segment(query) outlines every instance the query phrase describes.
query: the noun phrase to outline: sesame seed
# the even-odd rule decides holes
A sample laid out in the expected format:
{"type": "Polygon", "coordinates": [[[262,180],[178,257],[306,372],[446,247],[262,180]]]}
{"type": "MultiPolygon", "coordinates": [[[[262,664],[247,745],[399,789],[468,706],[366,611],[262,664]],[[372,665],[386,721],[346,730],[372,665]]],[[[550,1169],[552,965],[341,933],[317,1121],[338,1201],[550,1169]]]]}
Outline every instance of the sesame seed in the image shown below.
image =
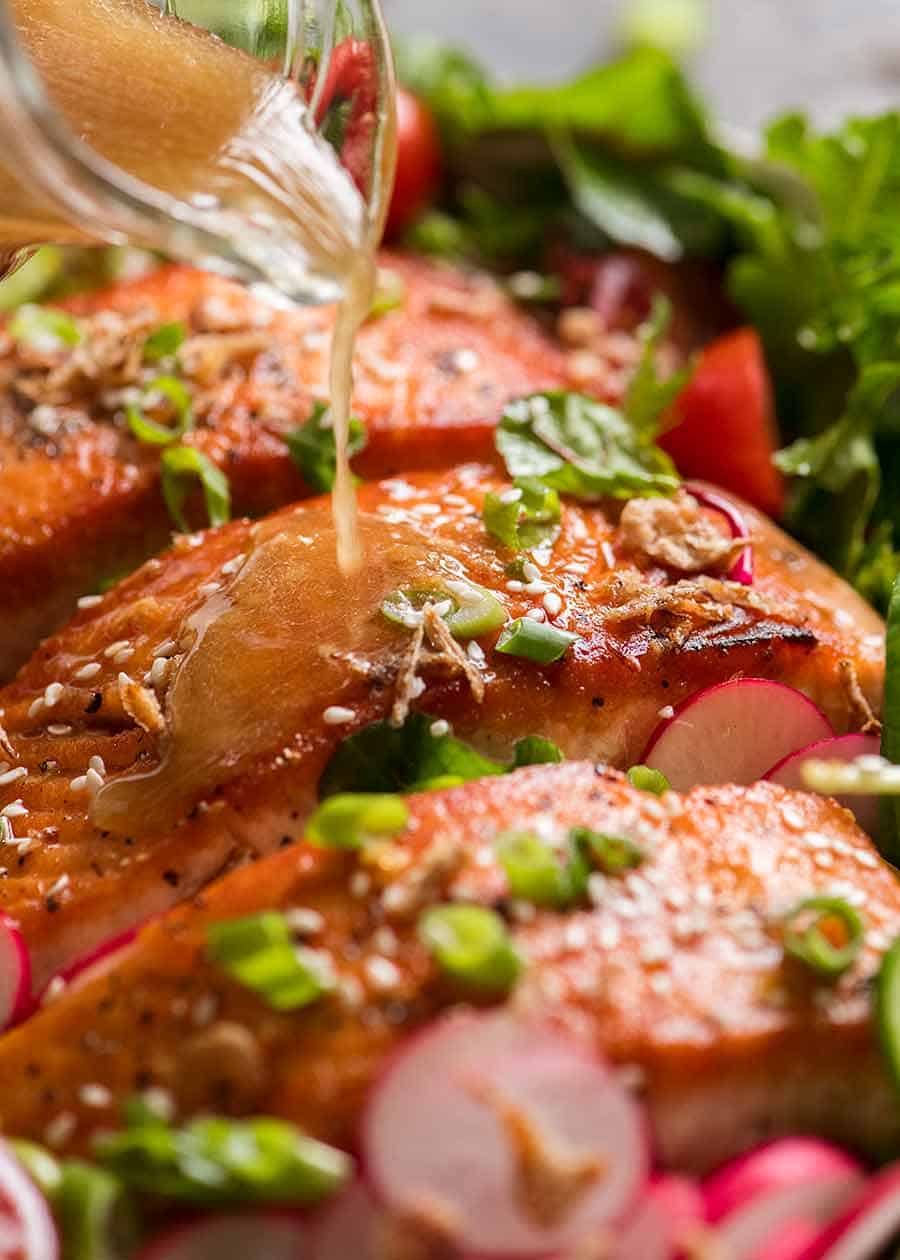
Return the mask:
{"type": "Polygon", "coordinates": [[[71,733],[73,729],[71,725],[62,723],[55,723],[47,726],[47,730],[48,734],[58,737],[67,735],[71,733]]]}
{"type": "Polygon", "coordinates": [[[383,955],[395,957],[399,949],[399,941],[396,934],[392,928],[386,925],[382,925],[374,932],[372,940],[376,949],[383,955]]]}
{"type": "Polygon", "coordinates": [[[124,687],[126,689],[133,685],[133,680],[126,672],[119,672],[117,679],[117,683],[120,691],[120,693],[124,687]]]}
{"type": "Polygon", "coordinates": [[[61,975],[55,975],[49,982],[41,998],[41,1005],[48,1005],[59,998],[66,990],[68,986],[67,981],[61,975]]]}
{"type": "Polygon", "coordinates": [[[151,668],[144,677],[144,681],[154,688],[158,688],[162,686],[166,678],[169,666],[169,661],[165,658],[158,658],[153,661],[151,668]]]}
{"type": "Polygon", "coordinates": [[[448,735],[450,731],[450,725],[446,720],[440,719],[432,723],[430,729],[431,736],[438,738],[448,735]]]}
{"type": "Polygon", "coordinates": [[[43,1134],[46,1145],[53,1147],[63,1146],[73,1134],[77,1126],[77,1118],[71,1111],[60,1112],[45,1128],[43,1134]]]}
{"type": "Polygon", "coordinates": [[[221,576],[229,576],[235,572],[240,566],[244,559],[244,554],[239,554],[222,565],[220,572],[221,576]]]}
{"type": "Polygon", "coordinates": [[[44,703],[49,708],[54,707],[62,696],[64,691],[64,686],[59,682],[54,682],[47,686],[44,693],[44,703]]]}
{"type": "Polygon", "coordinates": [[[411,680],[409,686],[409,698],[414,699],[418,698],[426,691],[426,685],[423,679],[418,676],[414,676],[411,680]]]}
{"type": "Polygon", "coordinates": [[[356,718],[356,711],[342,706],[334,705],[325,709],[323,713],[323,721],[328,725],[339,725],[351,722],[356,718]]]}
{"type": "Polygon", "coordinates": [[[813,858],[814,862],[818,867],[827,868],[833,866],[834,862],[834,855],[830,852],[826,850],[817,850],[814,854],[813,858]]]}
{"type": "Polygon", "coordinates": [[[27,777],[28,771],[26,767],[20,766],[9,770],[4,773],[0,774],[0,786],[4,786],[27,777]]]}
{"type": "Polygon", "coordinates": [[[14,818],[27,816],[29,812],[23,803],[21,799],[17,799],[4,807],[0,812],[0,816],[10,819],[14,818]]]}
{"type": "Polygon", "coordinates": [[[12,825],[6,815],[0,814],[0,843],[5,844],[11,844],[15,842],[15,838],[13,832],[12,825]]]}
{"type": "Polygon", "coordinates": [[[523,562],[522,569],[522,573],[527,582],[534,582],[540,580],[541,576],[541,572],[537,565],[532,561],[523,562]]]}
{"type": "Polygon", "coordinates": [[[151,1087],[143,1091],[142,1097],[149,1108],[163,1120],[167,1122],[172,1120],[175,1115],[175,1106],[172,1094],[167,1090],[161,1087],[151,1087]]]}
{"type": "Polygon", "coordinates": [[[524,583],[515,579],[507,581],[506,586],[507,591],[514,593],[522,592],[525,588],[524,583]]]}
{"type": "Polygon", "coordinates": [[[45,897],[54,897],[65,891],[69,884],[70,880],[68,873],[62,873],[45,893],[45,897]]]}
{"type": "Polygon", "coordinates": [[[563,605],[562,599],[558,593],[550,591],[544,595],[543,603],[545,611],[553,617],[561,612],[563,605]]]}
{"type": "Polygon", "coordinates": [[[366,871],[357,871],[353,873],[350,882],[350,891],[352,896],[360,899],[367,896],[371,888],[371,877],[366,871]]]}
{"type": "Polygon", "coordinates": [[[131,646],[129,640],[119,640],[111,644],[105,649],[103,654],[107,658],[115,657],[118,653],[131,646]]]}
{"type": "Polygon", "coordinates": [[[207,597],[218,593],[221,588],[218,582],[212,582],[201,585],[198,589],[198,594],[203,597],[207,597]]]}
{"type": "Polygon", "coordinates": [[[546,614],[543,608],[532,608],[527,611],[525,615],[530,619],[540,623],[544,622],[546,619],[546,614]]]}
{"type": "Polygon", "coordinates": [[[102,787],[104,782],[103,777],[100,773],[93,768],[89,768],[84,776],[87,788],[91,791],[95,791],[102,787]]]}
{"type": "Polygon", "coordinates": [[[664,720],[668,720],[674,717],[675,711],[673,705],[667,705],[659,709],[658,713],[658,717],[664,720]]]}
{"type": "Polygon", "coordinates": [[[102,775],[106,775],[106,768],[103,758],[98,755],[94,755],[90,759],[88,764],[91,769],[102,775]]]}
{"type": "Polygon", "coordinates": [[[453,353],[452,358],[452,363],[453,369],[462,374],[468,374],[476,370],[480,363],[480,359],[477,353],[471,349],[467,348],[461,348],[453,353]]]}
{"type": "Polygon", "coordinates": [[[28,712],[28,718],[34,718],[45,707],[45,701],[43,696],[40,696],[33,701],[29,707],[28,712]]]}
{"type": "Polygon", "coordinates": [[[112,658],[114,665],[123,665],[134,656],[134,648],[128,647],[123,649],[112,658]]]}
{"type": "Polygon", "coordinates": [[[98,662],[91,662],[79,668],[72,677],[79,681],[86,681],[92,679],[100,672],[102,667],[98,662]]]}
{"type": "Polygon", "coordinates": [[[320,913],[310,908],[298,907],[284,911],[284,918],[290,931],[299,935],[313,935],[321,931],[325,925],[325,920],[320,913]]]}
{"type": "Polygon", "coordinates": [[[523,491],[519,488],[514,487],[503,492],[499,495],[499,499],[502,504],[507,505],[515,504],[521,500],[523,496],[523,491]]]}
{"type": "Polygon", "coordinates": [[[175,641],[170,639],[161,644],[153,651],[152,656],[155,658],[165,658],[170,656],[176,651],[176,645],[175,641]]]}
{"type": "Polygon", "coordinates": [[[87,595],[80,597],[77,601],[77,607],[80,609],[87,609],[95,607],[102,602],[102,595],[96,594],[92,595],[87,595]]]}
{"type": "Polygon", "coordinates": [[[587,946],[589,937],[587,926],[582,922],[575,921],[568,923],[565,929],[564,936],[565,943],[567,948],[573,951],[578,951],[583,949],[587,946]]]}
{"type": "Polygon", "coordinates": [[[389,991],[395,988],[400,980],[401,974],[396,965],[387,958],[377,955],[372,955],[365,960],[364,967],[367,978],[374,988],[379,991],[389,991]]]}
{"type": "Polygon", "coordinates": [[[71,780],[69,786],[71,790],[78,792],[86,790],[88,782],[85,775],[81,775],[71,780]]]}
{"type": "Polygon", "coordinates": [[[79,1101],[84,1105],[90,1107],[106,1107],[112,1102],[112,1092],[104,1085],[97,1083],[90,1083],[81,1086],[78,1092],[79,1101]]]}
{"type": "Polygon", "coordinates": [[[855,853],[856,861],[860,864],[869,868],[874,869],[878,867],[879,862],[876,856],[866,850],[857,850],[855,853]]]}

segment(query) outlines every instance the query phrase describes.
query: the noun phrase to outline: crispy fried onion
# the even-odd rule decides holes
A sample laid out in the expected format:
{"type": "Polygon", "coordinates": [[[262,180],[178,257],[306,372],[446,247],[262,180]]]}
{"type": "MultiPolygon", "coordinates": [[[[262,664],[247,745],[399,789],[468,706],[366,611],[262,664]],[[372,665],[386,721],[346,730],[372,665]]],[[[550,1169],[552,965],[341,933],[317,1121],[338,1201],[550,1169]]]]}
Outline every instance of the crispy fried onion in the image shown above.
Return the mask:
{"type": "Polygon", "coordinates": [[[410,711],[411,702],[421,694],[424,686],[418,672],[424,669],[440,673],[449,678],[461,676],[467,681],[476,702],[480,704],[484,700],[485,687],[483,678],[478,668],[455,639],[435,606],[427,605],[423,610],[422,621],[413,631],[412,640],[400,666],[396,681],[394,699],[391,715],[391,725],[401,727],[410,711]]]}
{"type": "Polygon", "coordinates": [[[632,499],[623,509],[620,522],[623,543],[632,553],[675,571],[690,574],[723,572],[729,568],[737,555],[747,544],[747,540],[727,537],[692,496],[682,491],[670,499],[662,498],[632,499]]]}

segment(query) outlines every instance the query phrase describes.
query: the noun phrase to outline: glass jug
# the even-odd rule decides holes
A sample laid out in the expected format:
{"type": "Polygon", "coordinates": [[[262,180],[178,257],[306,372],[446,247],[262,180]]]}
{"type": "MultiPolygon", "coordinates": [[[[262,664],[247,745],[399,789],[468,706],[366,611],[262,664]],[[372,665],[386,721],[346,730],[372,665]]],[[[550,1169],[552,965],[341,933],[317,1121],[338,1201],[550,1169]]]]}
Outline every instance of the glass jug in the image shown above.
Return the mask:
{"type": "Polygon", "coordinates": [[[37,243],[132,243],[251,282],[265,282],[296,302],[324,302],[341,297],[347,257],[380,236],[393,168],[393,67],[379,0],[166,0],[162,12],[145,0],[0,0],[0,250],[8,268],[37,243]]]}

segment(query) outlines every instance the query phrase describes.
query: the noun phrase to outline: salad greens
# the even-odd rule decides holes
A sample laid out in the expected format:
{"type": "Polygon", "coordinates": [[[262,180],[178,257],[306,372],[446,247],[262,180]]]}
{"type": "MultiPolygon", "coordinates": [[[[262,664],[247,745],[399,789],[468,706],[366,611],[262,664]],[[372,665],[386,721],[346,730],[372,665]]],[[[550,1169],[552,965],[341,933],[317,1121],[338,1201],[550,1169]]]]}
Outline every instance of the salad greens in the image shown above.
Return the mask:
{"type": "MultiPolygon", "coordinates": [[[[776,120],[757,142],[720,135],[670,55],[642,43],[617,60],[557,86],[502,88],[468,55],[421,38],[400,46],[400,78],[429,101],[441,129],[450,176],[446,201],[412,228],[411,241],[420,248],[503,267],[542,270],[560,239],[586,254],[633,245],[669,262],[689,257],[710,259],[721,267],[729,294],[742,317],[758,329],[772,370],[785,446],[777,461],[792,480],[787,525],[884,609],[900,562],[900,305],[900,113],[850,120],[832,134],[819,134],[798,114],[776,120]]],[[[516,474],[532,475],[534,470],[515,461],[516,474]]],[[[666,469],[646,468],[650,483],[666,469]]]]}

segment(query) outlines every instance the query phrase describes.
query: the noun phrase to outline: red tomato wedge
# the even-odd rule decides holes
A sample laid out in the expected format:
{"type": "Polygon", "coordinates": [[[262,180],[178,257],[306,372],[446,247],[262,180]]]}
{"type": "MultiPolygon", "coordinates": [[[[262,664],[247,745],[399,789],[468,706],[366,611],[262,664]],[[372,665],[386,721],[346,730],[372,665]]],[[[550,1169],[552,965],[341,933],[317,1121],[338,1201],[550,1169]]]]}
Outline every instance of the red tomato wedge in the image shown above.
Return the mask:
{"type": "Polygon", "coordinates": [[[771,459],[778,446],[771,386],[758,334],[751,328],[740,329],[718,339],[702,352],[694,377],[675,404],[678,422],[661,440],[661,445],[671,455],[683,475],[708,480],[739,495],[764,512],[777,519],[784,507],[784,480],[771,459]]]}
{"type": "Polygon", "coordinates": [[[442,178],[442,156],[439,134],[432,112],[426,103],[406,89],[399,88],[397,94],[397,166],[386,231],[388,237],[396,239],[403,231],[436,197],[442,178]]]}

